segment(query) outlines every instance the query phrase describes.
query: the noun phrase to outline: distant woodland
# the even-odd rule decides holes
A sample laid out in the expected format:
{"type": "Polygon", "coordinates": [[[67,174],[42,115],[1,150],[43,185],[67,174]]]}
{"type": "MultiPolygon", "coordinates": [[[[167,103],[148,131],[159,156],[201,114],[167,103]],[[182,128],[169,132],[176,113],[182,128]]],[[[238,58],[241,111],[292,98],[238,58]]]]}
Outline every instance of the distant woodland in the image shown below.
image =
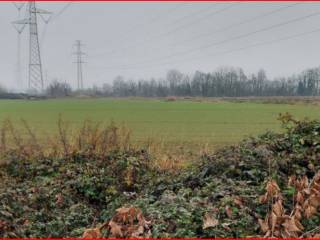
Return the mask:
{"type": "MultiPolygon", "coordinates": [[[[165,78],[137,79],[139,80],[127,79],[121,76],[116,77],[111,84],[107,82],[100,87],[96,86],[90,88],[79,90],[73,90],[69,84],[64,82],[53,81],[45,90],[46,97],[62,97],[78,95],[113,97],[167,97],[171,96],[184,97],[246,97],[255,96],[259,97],[264,96],[316,96],[320,95],[320,67],[307,69],[299,74],[288,77],[269,79],[266,73],[263,69],[254,74],[245,74],[241,68],[225,67],[208,73],[197,71],[193,74],[189,75],[176,70],[169,70],[165,78]]],[[[15,97],[0,87],[0,98],[15,98],[15,97]]],[[[25,97],[25,95],[20,96],[25,97]]]]}

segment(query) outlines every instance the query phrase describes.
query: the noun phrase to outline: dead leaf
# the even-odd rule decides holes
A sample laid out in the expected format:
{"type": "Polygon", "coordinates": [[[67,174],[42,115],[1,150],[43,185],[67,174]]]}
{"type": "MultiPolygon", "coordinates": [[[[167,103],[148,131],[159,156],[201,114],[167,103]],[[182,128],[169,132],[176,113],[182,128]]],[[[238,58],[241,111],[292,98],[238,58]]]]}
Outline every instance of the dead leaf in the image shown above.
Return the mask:
{"type": "Polygon", "coordinates": [[[134,229],[130,235],[130,237],[138,238],[138,237],[142,236],[144,232],[144,228],[143,226],[139,226],[135,231],[134,229]]]}
{"type": "Polygon", "coordinates": [[[123,233],[122,232],[121,226],[120,226],[115,222],[111,220],[108,225],[109,225],[111,234],[111,237],[119,238],[120,236],[120,238],[123,237],[123,233]]]}
{"type": "Polygon", "coordinates": [[[320,205],[320,195],[311,195],[308,200],[309,200],[309,204],[315,208],[318,208],[320,205]]]}
{"type": "Polygon", "coordinates": [[[303,194],[299,191],[296,196],[296,200],[299,204],[303,204],[304,200],[303,194]]]}
{"type": "Polygon", "coordinates": [[[92,229],[88,229],[84,231],[82,238],[89,239],[93,239],[102,238],[102,235],[99,228],[94,228],[92,229]]]}
{"type": "Polygon", "coordinates": [[[238,196],[237,195],[234,199],[234,204],[240,207],[241,208],[245,207],[244,206],[242,198],[238,196]]]}
{"type": "Polygon", "coordinates": [[[270,216],[271,220],[270,218],[271,222],[270,220],[271,224],[271,232],[274,232],[276,225],[277,221],[277,217],[274,213],[273,211],[270,216]]]}
{"type": "Polygon", "coordinates": [[[263,204],[267,203],[268,198],[268,194],[267,193],[259,197],[259,201],[262,205],[263,204]]]}
{"type": "Polygon", "coordinates": [[[269,230],[269,226],[268,225],[264,220],[260,219],[258,219],[258,222],[263,233],[265,233],[269,230]]]}
{"type": "Polygon", "coordinates": [[[219,223],[219,221],[209,214],[207,212],[204,217],[203,224],[203,229],[205,229],[217,226],[219,223]]]}
{"type": "Polygon", "coordinates": [[[283,215],[284,211],[282,204],[282,202],[283,201],[279,200],[275,202],[272,207],[272,211],[274,212],[277,217],[279,217],[283,215]]]}
{"type": "Polygon", "coordinates": [[[226,215],[230,218],[233,218],[233,215],[231,207],[227,205],[225,208],[226,215]]]}
{"type": "Polygon", "coordinates": [[[288,182],[288,186],[295,186],[296,184],[296,177],[297,176],[293,175],[289,177],[288,182]]]}
{"type": "Polygon", "coordinates": [[[274,196],[278,195],[278,194],[280,191],[280,189],[276,182],[273,180],[269,180],[271,181],[268,181],[266,188],[266,190],[269,196],[273,197],[274,196]]]}
{"type": "Polygon", "coordinates": [[[300,182],[301,182],[301,187],[306,188],[308,188],[309,182],[309,180],[307,176],[303,176],[300,182]]]}
{"type": "Polygon", "coordinates": [[[304,216],[308,219],[314,215],[316,212],[317,214],[317,209],[314,207],[310,205],[308,206],[304,209],[304,216]]]}
{"type": "Polygon", "coordinates": [[[286,230],[289,232],[300,232],[301,230],[297,227],[295,219],[292,217],[287,219],[286,219],[284,223],[282,225],[285,229],[286,230]]]}
{"type": "Polygon", "coordinates": [[[141,210],[133,207],[127,207],[129,208],[124,207],[116,210],[116,214],[113,218],[113,220],[120,223],[128,223],[133,224],[133,223],[135,219],[141,212],[141,210]]]}

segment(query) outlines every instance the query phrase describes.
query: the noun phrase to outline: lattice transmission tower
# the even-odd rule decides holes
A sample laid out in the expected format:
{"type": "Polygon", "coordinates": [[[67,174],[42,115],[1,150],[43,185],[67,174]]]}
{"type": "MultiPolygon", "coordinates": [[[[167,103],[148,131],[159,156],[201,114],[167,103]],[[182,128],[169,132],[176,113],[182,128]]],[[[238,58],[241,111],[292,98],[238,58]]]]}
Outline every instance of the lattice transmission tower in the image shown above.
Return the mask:
{"type": "Polygon", "coordinates": [[[82,64],[85,63],[83,60],[82,56],[87,54],[85,54],[82,50],[81,48],[83,45],[80,40],[76,40],[75,44],[73,45],[76,47],[76,51],[73,53],[76,57],[76,61],[73,63],[77,64],[77,88],[80,90],[82,90],[84,86],[83,77],[83,71],[82,64]]]}
{"type": "Polygon", "coordinates": [[[27,8],[28,17],[24,19],[13,22],[14,25],[29,25],[29,64],[28,83],[28,89],[35,92],[39,92],[43,91],[44,82],[43,81],[43,76],[41,58],[39,41],[37,15],[40,14],[51,14],[51,12],[37,8],[35,1],[29,1],[27,8]]]}
{"type": "MultiPolygon", "coordinates": [[[[20,26],[13,24],[14,27],[17,31],[17,55],[16,74],[16,82],[19,87],[21,87],[22,82],[21,59],[21,34],[23,30],[25,25],[20,25],[20,26]]],[[[22,17],[21,16],[21,11],[23,8],[25,4],[26,3],[18,2],[13,2],[13,3],[15,7],[18,11],[18,18],[22,17]]]]}

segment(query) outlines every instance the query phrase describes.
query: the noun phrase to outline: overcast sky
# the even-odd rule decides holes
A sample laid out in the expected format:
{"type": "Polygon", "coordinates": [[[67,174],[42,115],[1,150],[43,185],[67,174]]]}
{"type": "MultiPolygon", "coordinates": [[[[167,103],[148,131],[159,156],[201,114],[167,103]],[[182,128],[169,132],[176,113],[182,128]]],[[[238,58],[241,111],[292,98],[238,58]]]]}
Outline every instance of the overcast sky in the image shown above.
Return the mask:
{"type": "MultiPolygon", "coordinates": [[[[172,68],[188,73],[200,70],[209,72],[221,66],[233,66],[243,68],[246,73],[255,72],[261,68],[265,69],[269,77],[285,76],[297,73],[306,68],[320,66],[320,31],[293,38],[290,37],[320,28],[320,3],[314,2],[294,4],[296,2],[219,2],[179,2],[118,2],[76,2],[72,3],[66,2],[37,3],[38,8],[45,9],[53,12],[53,17],[47,26],[39,17],[39,34],[44,73],[49,81],[56,78],[68,82],[74,87],[76,83],[76,68],[72,54],[74,41],[80,39],[85,45],[82,50],[88,54],[85,58],[86,63],[83,67],[85,86],[100,85],[105,82],[111,82],[116,75],[134,78],[162,77],[172,68]],[[258,45],[264,42],[270,42],[264,45],[258,45]],[[248,47],[257,43],[257,47],[248,47]],[[292,39],[281,40],[288,37],[292,39]]],[[[0,69],[1,73],[0,84],[10,88],[17,88],[16,68],[17,56],[17,32],[10,23],[18,18],[18,12],[12,3],[1,2],[0,9],[0,69]]],[[[28,26],[21,35],[22,66],[24,87],[27,85],[28,41],[28,26]]],[[[21,12],[21,19],[26,13],[24,8],[21,12]]]]}

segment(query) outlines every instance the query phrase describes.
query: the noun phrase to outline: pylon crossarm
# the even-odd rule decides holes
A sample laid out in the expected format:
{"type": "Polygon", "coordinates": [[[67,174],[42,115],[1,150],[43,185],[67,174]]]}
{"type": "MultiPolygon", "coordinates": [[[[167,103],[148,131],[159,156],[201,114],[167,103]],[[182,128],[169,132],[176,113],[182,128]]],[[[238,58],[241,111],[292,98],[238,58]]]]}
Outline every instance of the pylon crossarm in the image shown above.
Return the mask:
{"type": "Polygon", "coordinates": [[[21,2],[13,2],[14,5],[17,9],[19,11],[24,7],[25,3],[21,2]]]}
{"type": "Polygon", "coordinates": [[[26,25],[30,23],[30,20],[28,19],[22,19],[24,20],[20,20],[14,21],[12,23],[13,27],[16,29],[19,34],[21,34],[23,31],[26,25]]]}
{"type": "MultiPolygon", "coordinates": [[[[39,14],[39,15],[46,25],[47,24],[51,21],[53,15],[51,13],[48,18],[44,18],[46,17],[42,14],[39,14]]],[[[45,15],[47,15],[46,13],[45,15]]]]}

